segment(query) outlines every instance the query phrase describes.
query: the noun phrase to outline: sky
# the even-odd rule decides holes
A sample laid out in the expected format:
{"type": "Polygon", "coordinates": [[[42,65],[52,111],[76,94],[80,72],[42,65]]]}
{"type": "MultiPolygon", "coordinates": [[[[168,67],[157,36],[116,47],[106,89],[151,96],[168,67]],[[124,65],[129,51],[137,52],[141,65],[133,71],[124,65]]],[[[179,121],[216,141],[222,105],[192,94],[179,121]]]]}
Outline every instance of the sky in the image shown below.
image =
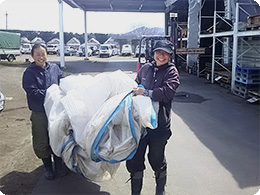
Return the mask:
{"type": "MultiPolygon", "coordinates": [[[[7,29],[16,30],[52,31],[59,32],[59,5],[57,0],[0,0],[0,29],[6,29],[6,13],[8,14],[7,19],[7,29]]],[[[87,12],[87,29],[88,33],[113,33],[117,34],[129,32],[138,27],[144,26],[151,27],[157,27],[164,28],[164,13],[132,13],[100,12],[87,12]]],[[[63,12],[64,32],[84,33],[84,12],[79,9],[71,7],[65,3],[63,3],[63,12]]]]}
{"type": "MultiPolygon", "coordinates": [[[[6,29],[6,14],[8,12],[7,29],[18,30],[50,31],[59,32],[59,7],[58,0],[0,0],[0,29],[6,29]]],[[[141,26],[152,27],[157,27],[164,28],[164,13],[132,13],[100,12],[87,12],[87,29],[88,33],[113,33],[117,34],[129,32],[141,26]]],[[[79,9],[71,7],[65,3],[63,3],[64,32],[71,32],[80,34],[84,33],[84,12],[79,9]]],[[[260,0],[255,1],[260,5],[260,0]]]]}

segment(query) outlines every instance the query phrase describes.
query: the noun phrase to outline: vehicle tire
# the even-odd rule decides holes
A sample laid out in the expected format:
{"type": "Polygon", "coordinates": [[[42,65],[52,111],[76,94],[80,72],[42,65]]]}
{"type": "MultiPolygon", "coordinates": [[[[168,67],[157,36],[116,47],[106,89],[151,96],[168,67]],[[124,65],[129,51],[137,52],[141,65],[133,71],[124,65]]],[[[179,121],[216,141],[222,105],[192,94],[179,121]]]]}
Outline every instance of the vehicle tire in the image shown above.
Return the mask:
{"type": "Polygon", "coordinates": [[[7,59],[9,62],[13,62],[15,60],[15,56],[13,55],[9,55],[7,58],[7,59]]]}

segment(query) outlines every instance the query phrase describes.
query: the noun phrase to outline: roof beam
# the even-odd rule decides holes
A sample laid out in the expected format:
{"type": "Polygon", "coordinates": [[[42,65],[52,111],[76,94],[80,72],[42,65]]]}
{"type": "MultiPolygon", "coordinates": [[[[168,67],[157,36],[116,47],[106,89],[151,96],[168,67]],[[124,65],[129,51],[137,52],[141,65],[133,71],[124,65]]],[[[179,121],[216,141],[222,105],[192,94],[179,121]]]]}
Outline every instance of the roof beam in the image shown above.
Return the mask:
{"type": "Polygon", "coordinates": [[[113,1],[109,0],[109,4],[111,11],[115,10],[113,8],[112,2],[113,1]]]}
{"type": "Polygon", "coordinates": [[[81,8],[82,10],[89,11],[104,11],[111,12],[109,11],[118,12],[153,12],[164,13],[166,8],[164,0],[62,0],[74,8],[81,8]]]}
{"type": "Polygon", "coordinates": [[[145,0],[143,0],[143,1],[140,6],[138,10],[141,11],[145,2],[145,0]]]}
{"type": "Polygon", "coordinates": [[[109,4],[111,11],[113,11],[113,5],[111,4],[109,4]]]}
{"type": "Polygon", "coordinates": [[[167,8],[174,4],[177,0],[165,0],[164,3],[167,8]]]}
{"type": "Polygon", "coordinates": [[[141,4],[139,8],[139,12],[140,11],[142,10],[143,4],[141,4]]]}
{"type": "Polygon", "coordinates": [[[66,2],[74,7],[81,9],[83,9],[73,0],[68,0],[68,2],[66,2]]]}

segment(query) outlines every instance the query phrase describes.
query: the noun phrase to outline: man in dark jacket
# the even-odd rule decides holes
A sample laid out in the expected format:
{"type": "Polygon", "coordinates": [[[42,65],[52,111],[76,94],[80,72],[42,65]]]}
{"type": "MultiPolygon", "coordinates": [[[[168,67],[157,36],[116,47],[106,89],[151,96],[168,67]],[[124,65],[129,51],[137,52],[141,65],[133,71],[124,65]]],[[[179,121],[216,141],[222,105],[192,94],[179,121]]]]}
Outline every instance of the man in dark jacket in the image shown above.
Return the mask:
{"type": "Polygon", "coordinates": [[[167,40],[160,40],[155,43],[154,50],[154,62],[143,65],[138,74],[136,80],[138,84],[144,87],[138,87],[133,89],[133,93],[136,95],[142,95],[149,96],[154,101],[159,102],[158,123],[158,127],[155,129],[146,128],[146,133],[140,141],[138,147],[137,151],[134,157],[126,162],[126,165],[131,177],[131,187],[132,195],[138,195],[141,193],[143,176],[143,172],[145,168],[145,163],[144,165],[146,149],[149,146],[148,160],[154,172],[156,181],[156,195],[160,195],[165,194],[165,188],[167,172],[167,166],[165,156],[165,147],[171,135],[171,104],[176,90],[180,84],[178,71],[173,63],[171,63],[171,58],[173,54],[173,44],[167,40]]]}
{"type": "MultiPolygon", "coordinates": [[[[27,97],[28,106],[31,111],[31,115],[30,119],[32,123],[32,134],[33,148],[35,153],[38,158],[42,159],[45,169],[45,178],[49,180],[54,179],[54,173],[53,173],[51,156],[52,152],[51,148],[49,144],[48,127],[48,122],[47,117],[45,113],[44,106],[44,101],[47,88],[54,84],[59,84],[60,79],[62,76],[62,72],[58,66],[58,65],[47,62],[47,50],[45,46],[39,44],[35,44],[32,49],[31,54],[34,61],[25,71],[23,75],[22,85],[26,93],[27,97]]],[[[53,154],[54,158],[55,167],[56,171],[62,174],[66,174],[66,170],[62,166],[62,159],[53,154]]]]}

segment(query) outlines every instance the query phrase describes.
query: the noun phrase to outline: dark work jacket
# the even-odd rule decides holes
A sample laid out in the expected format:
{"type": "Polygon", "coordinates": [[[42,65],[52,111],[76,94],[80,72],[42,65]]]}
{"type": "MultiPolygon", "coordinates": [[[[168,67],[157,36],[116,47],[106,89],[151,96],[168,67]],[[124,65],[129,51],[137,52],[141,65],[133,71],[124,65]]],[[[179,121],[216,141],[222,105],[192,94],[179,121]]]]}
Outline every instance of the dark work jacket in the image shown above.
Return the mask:
{"type": "Polygon", "coordinates": [[[28,106],[31,111],[38,112],[44,112],[44,100],[47,88],[51,86],[53,84],[59,84],[60,79],[62,76],[62,72],[59,67],[58,65],[49,63],[47,61],[45,68],[38,66],[33,62],[25,71],[23,75],[22,85],[25,91],[26,91],[27,99],[28,106]]]}
{"type": "Polygon", "coordinates": [[[170,130],[171,116],[171,104],[175,94],[175,92],[179,85],[180,84],[178,71],[174,64],[170,63],[161,66],[157,66],[152,63],[148,63],[143,65],[140,70],[135,81],[139,84],[141,84],[146,88],[144,89],[153,90],[152,95],[152,101],[156,101],[159,102],[158,125],[157,130],[170,130]]]}

